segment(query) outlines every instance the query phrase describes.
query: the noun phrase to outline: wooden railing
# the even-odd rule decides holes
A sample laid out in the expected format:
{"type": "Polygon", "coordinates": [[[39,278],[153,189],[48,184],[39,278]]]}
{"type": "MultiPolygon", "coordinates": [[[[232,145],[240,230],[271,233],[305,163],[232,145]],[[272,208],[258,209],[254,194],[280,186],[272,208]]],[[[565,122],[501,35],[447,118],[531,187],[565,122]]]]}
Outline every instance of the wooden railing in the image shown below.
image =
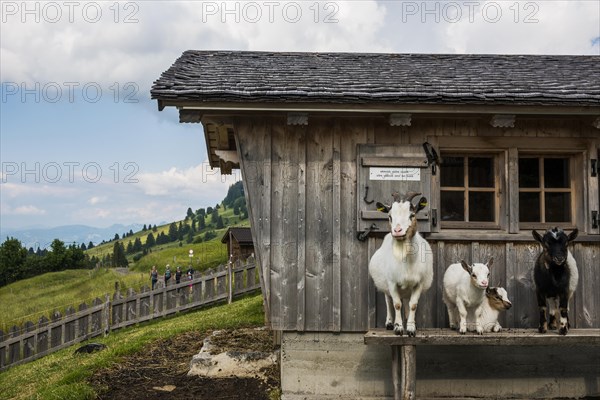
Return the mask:
{"type": "Polygon", "coordinates": [[[128,289],[124,297],[117,284],[114,296],[105,295],[104,300],[97,298],[89,305],[82,303],[77,311],[72,307],[67,308],[63,317],[60,312],[56,312],[49,318],[41,317],[37,324],[28,321],[20,327],[13,326],[8,333],[0,332],[0,371],[16,365],[31,361],[72,345],[123,327],[226,300],[230,302],[237,296],[260,289],[258,269],[254,259],[249,258],[244,265],[240,262],[220,266],[214,270],[208,270],[201,276],[192,280],[184,279],[178,284],[173,283],[165,287],[160,280],[154,290],[144,286],[138,294],[132,289],[128,289]]]}

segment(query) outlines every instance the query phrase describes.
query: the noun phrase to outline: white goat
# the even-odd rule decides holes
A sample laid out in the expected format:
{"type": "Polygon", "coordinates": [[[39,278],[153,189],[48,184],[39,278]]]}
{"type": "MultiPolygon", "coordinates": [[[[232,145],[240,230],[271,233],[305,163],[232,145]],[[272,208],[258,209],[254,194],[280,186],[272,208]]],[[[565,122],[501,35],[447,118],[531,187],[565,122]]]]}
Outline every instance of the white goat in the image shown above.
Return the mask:
{"type": "Polygon", "coordinates": [[[478,334],[483,334],[483,329],[481,323],[482,312],[486,289],[488,287],[489,269],[493,262],[491,257],[487,264],[476,263],[472,265],[468,265],[463,259],[460,263],[451,264],[446,271],[443,280],[443,300],[447,307],[449,316],[450,328],[455,329],[458,327],[461,334],[467,333],[467,319],[468,311],[474,311],[475,329],[478,334]]]}
{"type": "Polygon", "coordinates": [[[398,194],[394,194],[394,202],[390,207],[377,202],[378,210],[389,213],[390,228],[391,232],[386,235],[381,246],[373,255],[369,263],[369,272],[378,290],[382,291],[385,295],[387,311],[386,324],[386,329],[393,329],[395,334],[402,335],[404,331],[402,312],[402,301],[408,299],[409,310],[406,325],[406,330],[409,336],[415,336],[416,332],[415,315],[419,299],[422,292],[430,288],[433,278],[433,257],[430,245],[417,231],[416,213],[426,206],[427,200],[422,196],[416,206],[411,203],[412,199],[421,193],[411,193],[402,199],[398,194]]]}
{"type": "MultiPolygon", "coordinates": [[[[498,332],[503,328],[498,322],[498,317],[500,312],[511,308],[512,304],[508,297],[507,291],[501,287],[488,287],[486,290],[486,299],[483,303],[481,322],[483,332],[498,332]]],[[[467,331],[476,331],[475,321],[473,313],[469,312],[467,318],[467,331]]]]}

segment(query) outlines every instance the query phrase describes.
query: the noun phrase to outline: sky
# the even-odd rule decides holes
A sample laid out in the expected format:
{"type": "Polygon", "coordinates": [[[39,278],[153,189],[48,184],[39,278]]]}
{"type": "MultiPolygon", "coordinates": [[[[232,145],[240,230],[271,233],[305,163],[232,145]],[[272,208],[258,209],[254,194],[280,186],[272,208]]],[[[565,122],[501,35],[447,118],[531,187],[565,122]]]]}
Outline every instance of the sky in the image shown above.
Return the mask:
{"type": "Polygon", "coordinates": [[[184,218],[186,210],[214,205],[225,197],[228,187],[241,178],[239,172],[225,178],[209,167],[201,124],[179,124],[177,111],[169,107],[161,112],[150,98],[151,84],[186,50],[318,51],[337,52],[547,54],[600,55],[600,0],[583,1],[366,1],[110,1],[0,1],[0,91],[0,228],[5,230],[80,224],[104,228],[113,224],[155,224],[184,218]]]}

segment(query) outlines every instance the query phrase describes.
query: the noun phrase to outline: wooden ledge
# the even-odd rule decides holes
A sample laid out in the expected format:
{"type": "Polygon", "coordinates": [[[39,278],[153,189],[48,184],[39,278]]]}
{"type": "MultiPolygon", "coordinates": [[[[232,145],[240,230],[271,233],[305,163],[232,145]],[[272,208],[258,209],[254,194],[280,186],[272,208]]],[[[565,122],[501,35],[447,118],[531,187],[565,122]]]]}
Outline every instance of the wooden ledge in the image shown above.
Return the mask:
{"type": "Polygon", "coordinates": [[[486,333],[479,335],[470,332],[464,335],[449,329],[441,329],[431,328],[417,330],[417,337],[399,336],[394,334],[392,330],[379,329],[371,330],[364,335],[364,343],[368,345],[390,345],[394,346],[415,345],[486,345],[493,346],[516,345],[555,345],[568,346],[585,345],[600,346],[600,329],[571,329],[566,336],[559,335],[556,331],[550,331],[543,335],[532,329],[506,329],[498,333],[486,333]]]}

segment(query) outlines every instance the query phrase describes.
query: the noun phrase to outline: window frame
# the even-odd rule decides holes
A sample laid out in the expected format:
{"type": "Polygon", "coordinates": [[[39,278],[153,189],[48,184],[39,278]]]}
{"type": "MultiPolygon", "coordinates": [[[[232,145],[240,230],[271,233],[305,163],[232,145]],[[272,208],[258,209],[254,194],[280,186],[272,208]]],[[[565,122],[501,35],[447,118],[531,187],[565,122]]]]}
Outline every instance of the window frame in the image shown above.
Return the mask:
{"type": "MultiPolygon", "coordinates": [[[[523,192],[529,192],[540,193],[540,216],[543,221],[537,222],[525,221],[521,222],[519,214],[515,215],[520,230],[543,229],[547,229],[559,225],[565,229],[572,229],[578,224],[574,223],[577,217],[577,208],[576,187],[578,186],[576,180],[576,165],[581,165],[581,161],[577,159],[578,153],[569,152],[563,153],[550,152],[550,153],[541,152],[519,151],[518,152],[518,159],[525,158],[535,158],[542,160],[552,158],[563,158],[569,160],[569,178],[570,184],[568,188],[545,188],[543,165],[543,161],[538,161],[541,167],[539,172],[540,178],[540,186],[537,188],[521,188],[517,179],[517,199],[520,210],[519,194],[523,192]],[[546,222],[545,207],[545,193],[570,193],[570,221],[556,222],[546,222]]],[[[517,163],[516,170],[517,178],[519,173],[519,168],[517,163]]],[[[582,167],[578,169],[582,172],[582,167]]]]}
{"type": "Polygon", "coordinates": [[[478,229],[501,230],[504,225],[501,217],[503,214],[504,204],[502,193],[504,192],[502,183],[505,179],[502,179],[503,170],[502,166],[505,156],[502,151],[480,151],[476,152],[470,151],[443,151],[441,154],[442,160],[446,157],[462,157],[464,162],[463,183],[463,187],[453,186],[441,186],[441,174],[439,184],[440,206],[440,223],[441,229],[478,229]],[[468,162],[464,159],[470,157],[477,158],[481,158],[486,156],[491,157],[494,167],[494,186],[490,188],[470,188],[468,182],[469,178],[468,171],[468,162]],[[496,202],[494,209],[494,221],[468,221],[469,215],[468,194],[471,192],[477,192],[494,193],[496,202]],[[466,221],[443,221],[441,213],[441,193],[443,190],[450,191],[463,191],[464,195],[464,212],[466,221]]]}
{"type": "Polygon", "coordinates": [[[590,210],[595,201],[588,199],[597,191],[595,182],[591,184],[590,171],[590,157],[595,158],[597,143],[587,138],[541,138],[484,136],[438,136],[428,138],[430,143],[434,143],[442,161],[439,169],[443,168],[443,154],[471,154],[475,155],[495,153],[502,155],[496,173],[496,180],[500,183],[498,200],[500,212],[498,229],[478,225],[474,223],[460,222],[449,225],[441,220],[441,172],[432,177],[432,192],[435,196],[432,206],[433,215],[440,217],[432,231],[441,237],[448,238],[463,234],[468,236],[475,229],[481,229],[480,234],[486,236],[485,231],[489,231],[490,238],[513,234],[530,235],[531,229],[546,229],[550,227],[559,226],[564,229],[571,229],[578,227],[581,233],[598,234],[596,228],[591,230],[590,210]],[[518,169],[519,157],[525,155],[534,157],[558,157],[569,158],[569,166],[571,186],[571,223],[554,222],[546,223],[519,222],[519,182],[518,169]]]}

